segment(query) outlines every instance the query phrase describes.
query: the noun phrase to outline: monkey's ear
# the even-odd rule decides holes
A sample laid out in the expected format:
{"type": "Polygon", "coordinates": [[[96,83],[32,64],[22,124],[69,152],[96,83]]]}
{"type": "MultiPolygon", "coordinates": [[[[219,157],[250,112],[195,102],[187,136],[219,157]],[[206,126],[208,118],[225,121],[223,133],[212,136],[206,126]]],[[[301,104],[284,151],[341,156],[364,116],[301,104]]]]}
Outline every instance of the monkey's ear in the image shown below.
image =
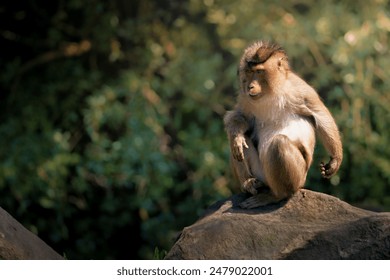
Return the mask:
{"type": "Polygon", "coordinates": [[[280,68],[282,66],[282,62],[284,59],[284,57],[280,57],[278,60],[278,67],[280,68]]]}
{"type": "Polygon", "coordinates": [[[288,62],[286,58],[287,57],[282,56],[284,57],[280,57],[278,60],[277,65],[278,63],[278,67],[279,71],[282,67],[286,70],[288,70],[289,69],[288,62]],[[284,60],[284,64],[283,62],[284,60]]]}

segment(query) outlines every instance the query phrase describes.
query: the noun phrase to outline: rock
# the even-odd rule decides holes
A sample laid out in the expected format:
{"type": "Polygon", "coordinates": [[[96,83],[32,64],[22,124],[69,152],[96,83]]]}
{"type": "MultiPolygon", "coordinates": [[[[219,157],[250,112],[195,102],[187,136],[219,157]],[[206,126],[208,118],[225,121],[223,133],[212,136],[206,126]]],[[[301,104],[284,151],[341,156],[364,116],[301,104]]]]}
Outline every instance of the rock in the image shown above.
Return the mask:
{"type": "Polygon", "coordinates": [[[390,213],[377,213],[354,207],[332,196],[307,190],[301,190],[287,201],[283,201],[276,204],[249,210],[240,209],[238,205],[248,197],[244,194],[235,195],[224,201],[218,202],[209,208],[204,216],[191,226],[184,228],[179,238],[167,255],[165,259],[390,259],[390,213]]]}
{"type": "Polygon", "coordinates": [[[34,234],[25,228],[9,214],[5,210],[0,207],[0,259],[4,259],[34,260],[58,260],[63,258],[34,234]]]}

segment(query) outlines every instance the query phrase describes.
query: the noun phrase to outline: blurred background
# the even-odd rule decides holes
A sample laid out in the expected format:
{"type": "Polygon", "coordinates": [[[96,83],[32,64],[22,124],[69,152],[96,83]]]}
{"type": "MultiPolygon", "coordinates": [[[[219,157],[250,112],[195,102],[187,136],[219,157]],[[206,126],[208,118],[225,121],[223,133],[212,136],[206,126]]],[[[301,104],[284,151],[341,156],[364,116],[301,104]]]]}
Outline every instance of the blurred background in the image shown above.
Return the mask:
{"type": "Polygon", "coordinates": [[[236,73],[238,62],[245,45],[260,39],[276,41],[288,51],[292,68],[316,89],[335,117],[341,132],[344,145],[344,160],[340,172],[330,180],[321,179],[318,167],[320,161],[329,159],[321,145],[317,145],[315,159],[306,184],[308,189],[332,194],[353,205],[376,211],[390,211],[390,78],[390,4],[389,0],[359,1],[297,0],[286,1],[226,0],[130,0],[63,0],[56,1],[28,0],[22,1],[2,1],[0,5],[0,206],[68,259],[146,259],[161,258],[172,245],[181,229],[195,222],[208,205],[232,195],[234,186],[229,167],[229,148],[222,121],[224,113],[233,107],[238,87],[236,73]]]}

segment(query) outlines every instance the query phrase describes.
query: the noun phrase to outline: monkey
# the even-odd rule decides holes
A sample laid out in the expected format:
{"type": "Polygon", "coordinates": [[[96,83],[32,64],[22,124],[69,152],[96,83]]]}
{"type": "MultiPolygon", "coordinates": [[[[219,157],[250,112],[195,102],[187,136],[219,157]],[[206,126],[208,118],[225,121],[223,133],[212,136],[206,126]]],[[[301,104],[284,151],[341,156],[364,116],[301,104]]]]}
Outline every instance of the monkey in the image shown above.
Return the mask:
{"type": "Polygon", "coordinates": [[[333,117],[315,90],[301,78],[290,69],[288,57],[286,52],[279,44],[263,41],[258,41],[249,45],[244,51],[239,63],[238,72],[239,92],[235,106],[232,111],[227,111],[223,119],[231,150],[230,163],[234,175],[240,183],[241,190],[252,195],[239,206],[250,209],[278,202],[290,197],[304,186],[309,168],[312,164],[316,135],[321,140],[330,158],[328,163],[320,162],[320,173],[325,178],[329,178],[339,170],[343,158],[342,144],[338,128],[333,117]]]}

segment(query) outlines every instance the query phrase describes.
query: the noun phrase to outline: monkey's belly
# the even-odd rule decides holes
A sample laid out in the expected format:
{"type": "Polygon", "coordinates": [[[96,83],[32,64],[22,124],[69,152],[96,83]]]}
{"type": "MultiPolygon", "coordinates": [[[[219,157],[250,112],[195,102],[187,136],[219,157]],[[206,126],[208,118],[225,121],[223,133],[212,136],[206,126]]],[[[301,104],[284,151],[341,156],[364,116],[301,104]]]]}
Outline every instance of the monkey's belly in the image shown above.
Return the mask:
{"type": "Polygon", "coordinates": [[[275,128],[275,124],[271,124],[267,125],[266,123],[262,124],[258,129],[259,133],[258,137],[259,141],[258,148],[261,170],[258,171],[256,175],[264,179],[262,175],[263,174],[263,164],[268,164],[261,159],[266,159],[265,154],[268,150],[275,136],[280,135],[285,135],[295,144],[299,143],[305,147],[306,152],[312,156],[314,151],[315,139],[315,134],[314,129],[311,123],[306,119],[296,116],[286,120],[281,123],[275,128]]]}
{"type": "Polygon", "coordinates": [[[315,135],[314,130],[312,124],[307,120],[302,118],[293,119],[288,121],[287,125],[280,130],[276,130],[274,136],[279,134],[287,136],[291,141],[295,142],[299,142],[309,150],[308,152],[313,151],[315,142],[315,135]]]}

